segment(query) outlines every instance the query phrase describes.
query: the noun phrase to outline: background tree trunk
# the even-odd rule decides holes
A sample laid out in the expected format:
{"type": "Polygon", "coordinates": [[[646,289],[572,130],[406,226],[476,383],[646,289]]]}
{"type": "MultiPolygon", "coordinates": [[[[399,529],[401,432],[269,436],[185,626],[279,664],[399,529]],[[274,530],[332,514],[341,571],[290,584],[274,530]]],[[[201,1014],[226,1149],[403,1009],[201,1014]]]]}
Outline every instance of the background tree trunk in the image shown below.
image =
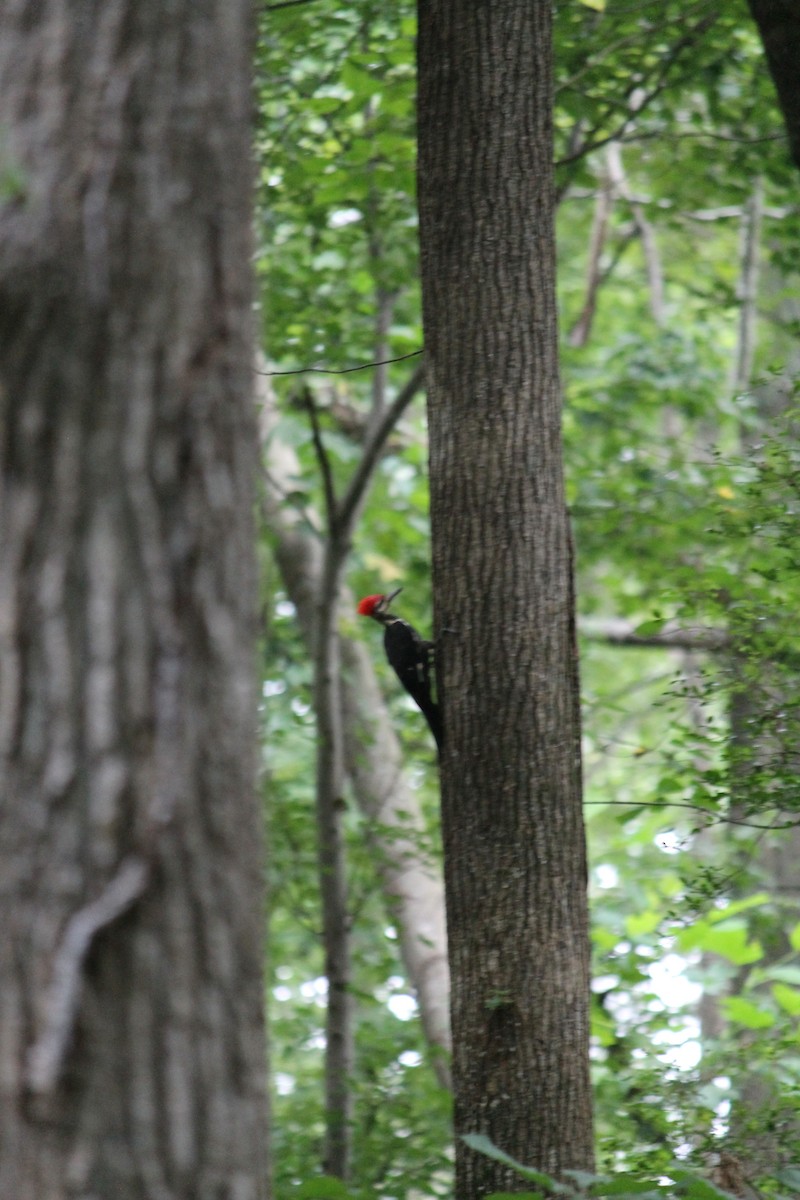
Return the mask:
{"type": "Polygon", "coordinates": [[[800,170],[800,93],[797,86],[797,74],[800,67],[800,12],[795,0],[748,0],[749,6],[763,43],[770,73],[774,82],[780,107],[785,121],[789,152],[793,162],[800,170]]]}
{"type": "MultiPolygon", "coordinates": [[[[425,824],[417,792],[411,787],[398,739],[381,693],[367,644],[339,633],[342,665],[341,688],[345,767],[364,820],[391,918],[396,920],[403,963],[419,1003],[421,1023],[432,1053],[432,1064],[442,1087],[450,1087],[449,976],[447,958],[443,884],[439,867],[424,850],[425,824]]],[[[275,399],[262,377],[259,390],[262,403],[262,445],[266,463],[264,478],[266,515],[275,540],[275,556],[286,591],[297,609],[299,628],[310,653],[318,641],[317,622],[323,565],[322,539],[306,531],[307,524],[320,525],[317,515],[307,509],[303,512],[282,501],[301,472],[296,454],[277,437],[275,399]]],[[[352,617],[357,599],[346,589],[342,590],[340,616],[352,617]]]]}
{"type": "Polygon", "coordinates": [[[0,215],[0,430],[0,785],[4,809],[0,826],[0,978],[0,1195],[18,1200],[106,1197],[122,1200],[252,1200],[266,1195],[261,821],[255,790],[255,588],[252,478],[256,440],[250,404],[250,7],[241,0],[98,0],[74,7],[24,0],[0,13],[0,68],[6,184],[0,215]]]}
{"type": "MultiPolygon", "coordinates": [[[[550,6],[547,0],[496,0],[491,4],[419,0],[419,185],[424,323],[429,390],[431,504],[439,674],[443,696],[445,744],[441,767],[446,889],[452,987],[453,1068],[457,1133],[485,1133],[505,1151],[540,1169],[591,1168],[593,1159],[588,1057],[589,966],[585,850],[581,808],[578,682],[570,542],[563,488],[554,272],[550,6]]],[[[525,1184],[504,1167],[458,1145],[456,1196],[465,1200],[525,1184]]]]}

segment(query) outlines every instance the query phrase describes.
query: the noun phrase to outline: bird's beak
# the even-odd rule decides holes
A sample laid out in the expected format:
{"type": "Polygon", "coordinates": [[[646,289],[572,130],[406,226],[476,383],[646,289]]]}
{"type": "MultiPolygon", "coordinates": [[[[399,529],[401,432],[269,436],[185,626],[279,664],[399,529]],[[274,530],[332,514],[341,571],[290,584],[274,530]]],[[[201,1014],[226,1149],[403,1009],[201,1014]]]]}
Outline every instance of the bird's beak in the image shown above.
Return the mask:
{"type": "Polygon", "coordinates": [[[385,597],[385,607],[388,608],[394,598],[403,590],[401,586],[396,589],[385,597]]]}

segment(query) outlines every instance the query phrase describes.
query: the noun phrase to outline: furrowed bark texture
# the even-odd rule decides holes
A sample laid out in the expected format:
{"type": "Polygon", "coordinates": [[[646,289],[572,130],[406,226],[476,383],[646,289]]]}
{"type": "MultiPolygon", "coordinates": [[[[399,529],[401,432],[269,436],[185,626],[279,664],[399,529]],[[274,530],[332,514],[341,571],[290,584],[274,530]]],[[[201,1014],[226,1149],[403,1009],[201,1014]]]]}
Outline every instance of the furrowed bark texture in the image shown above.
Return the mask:
{"type": "Polygon", "coordinates": [[[249,6],[242,0],[93,0],[69,7],[55,0],[21,0],[0,10],[0,87],[5,161],[16,182],[0,203],[0,910],[0,1195],[18,1200],[223,1200],[255,1200],[266,1195],[261,824],[255,788],[255,577],[251,511],[255,434],[250,402],[249,161],[249,6]]]}
{"type": "MultiPolygon", "coordinates": [[[[419,0],[419,191],[426,354],[429,384],[430,468],[437,645],[446,737],[441,767],[457,1133],[482,1132],[513,1156],[547,1171],[592,1167],[592,1132],[588,1063],[589,972],[585,850],[581,806],[578,684],[570,542],[563,487],[554,280],[550,0],[419,0]]],[[[500,1165],[457,1144],[457,1199],[472,1200],[496,1189],[524,1190],[524,1182],[500,1165]]]]}

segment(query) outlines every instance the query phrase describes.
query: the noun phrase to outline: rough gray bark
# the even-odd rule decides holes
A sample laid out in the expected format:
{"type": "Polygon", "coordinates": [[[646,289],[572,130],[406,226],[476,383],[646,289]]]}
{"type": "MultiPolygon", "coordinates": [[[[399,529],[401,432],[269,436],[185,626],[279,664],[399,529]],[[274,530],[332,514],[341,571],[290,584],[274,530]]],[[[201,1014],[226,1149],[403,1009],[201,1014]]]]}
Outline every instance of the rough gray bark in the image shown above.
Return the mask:
{"type": "MultiPolygon", "coordinates": [[[[578,682],[570,541],[563,489],[554,273],[550,0],[419,0],[419,192],[424,322],[429,391],[430,469],[437,649],[446,736],[441,765],[445,870],[452,992],[453,1065],[456,1133],[483,1132],[505,1151],[548,1172],[593,1165],[588,1053],[589,966],[585,850],[581,808],[578,682]]],[[[525,1190],[522,1179],[458,1142],[456,1196],[471,1200],[496,1189],[525,1190]]]]}
{"type": "Polygon", "coordinates": [[[4,148],[16,185],[0,204],[0,704],[0,979],[0,1195],[18,1200],[222,1200],[266,1197],[261,820],[255,788],[255,568],[251,513],[255,438],[250,401],[250,13],[245,0],[89,0],[81,5],[22,0],[0,9],[0,79],[4,148]]]}

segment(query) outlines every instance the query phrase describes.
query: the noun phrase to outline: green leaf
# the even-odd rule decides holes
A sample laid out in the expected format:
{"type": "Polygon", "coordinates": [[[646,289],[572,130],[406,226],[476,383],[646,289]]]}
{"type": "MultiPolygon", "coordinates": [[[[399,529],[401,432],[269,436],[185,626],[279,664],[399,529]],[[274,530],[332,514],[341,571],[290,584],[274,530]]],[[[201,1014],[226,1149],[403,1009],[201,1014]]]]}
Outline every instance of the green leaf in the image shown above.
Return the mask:
{"type": "Polygon", "coordinates": [[[792,947],[795,951],[800,951],[800,922],[789,932],[789,940],[792,947]]]}
{"type": "Polygon", "coordinates": [[[604,1178],[595,1174],[577,1169],[566,1169],[563,1173],[565,1177],[574,1182],[577,1187],[581,1190],[587,1190],[592,1186],[599,1183],[601,1184],[605,1182],[604,1178]]]}
{"type": "Polygon", "coordinates": [[[653,618],[645,621],[636,627],[633,631],[634,636],[643,637],[650,637],[659,634],[663,629],[666,623],[666,618],[653,618]]]}
{"type": "Polygon", "coordinates": [[[721,955],[736,965],[743,965],[758,961],[763,955],[763,949],[758,941],[747,942],[747,929],[715,929],[706,940],[705,948],[721,955]]]}
{"type": "Polygon", "coordinates": [[[706,918],[709,924],[714,924],[722,922],[737,914],[755,907],[762,906],[770,901],[769,893],[761,892],[748,897],[732,902],[723,909],[713,912],[706,918]]]}
{"type": "Polygon", "coordinates": [[[800,1016],[800,989],[794,988],[782,983],[775,983],[772,988],[773,995],[777,1002],[783,1010],[793,1016],[800,1016]]]}
{"type": "Polygon", "coordinates": [[[759,941],[748,942],[748,930],[743,924],[727,929],[713,927],[706,921],[699,921],[692,926],[682,931],[677,939],[680,948],[685,950],[697,948],[715,953],[736,965],[743,965],[757,961],[764,955],[759,941]]]}
{"type": "Polygon", "coordinates": [[[800,988],[800,966],[782,965],[777,965],[764,970],[762,973],[764,979],[770,980],[787,984],[800,988]]]}
{"type": "Polygon", "coordinates": [[[615,931],[596,927],[592,931],[592,938],[598,950],[602,952],[608,952],[613,950],[619,941],[619,936],[615,931]]]}
{"type": "Polygon", "coordinates": [[[656,1197],[662,1195],[662,1189],[651,1179],[645,1179],[629,1173],[622,1173],[604,1180],[600,1180],[591,1187],[591,1196],[597,1197],[613,1196],[617,1198],[628,1196],[636,1196],[640,1198],[649,1195],[656,1197]]]}
{"type": "Polygon", "coordinates": [[[298,1200],[349,1200],[351,1194],[348,1188],[340,1179],[327,1176],[323,1176],[302,1182],[294,1193],[298,1200]]]}
{"type": "Polygon", "coordinates": [[[487,1198],[487,1200],[544,1200],[543,1193],[539,1192],[493,1192],[487,1198]]]}
{"type": "Polygon", "coordinates": [[[800,1192],[800,1168],[794,1167],[790,1167],[778,1173],[776,1177],[780,1183],[800,1192]]]}
{"type": "Polygon", "coordinates": [[[663,914],[655,911],[648,911],[638,915],[632,915],[625,919],[625,927],[628,934],[633,937],[638,937],[653,932],[661,923],[663,918],[663,914]]]}
{"type": "Polygon", "coordinates": [[[472,1149],[492,1159],[510,1167],[523,1177],[539,1184],[546,1190],[556,1194],[567,1195],[571,1194],[571,1189],[555,1180],[550,1176],[533,1168],[525,1166],[498,1148],[486,1135],[476,1134],[462,1135],[462,1141],[472,1149]]]}
{"type": "Polygon", "coordinates": [[[0,200],[12,200],[19,199],[25,196],[26,188],[26,177],[21,170],[13,166],[5,166],[0,162],[0,200]]]}
{"type": "Polygon", "coordinates": [[[776,1022],[773,1014],[762,1009],[751,1002],[739,997],[729,997],[722,1000],[722,1006],[728,1018],[749,1029],[769,1028],[776,1022]]]}
{"type": "Polygon", "coordinates": [[[681,1194],[691,1200],[732,1200],[731,1194],[718,1188],[707,1180],[685,1169],[670,1169],[669,1174],[676,1184],[680,1185],[681,1194]]]}

